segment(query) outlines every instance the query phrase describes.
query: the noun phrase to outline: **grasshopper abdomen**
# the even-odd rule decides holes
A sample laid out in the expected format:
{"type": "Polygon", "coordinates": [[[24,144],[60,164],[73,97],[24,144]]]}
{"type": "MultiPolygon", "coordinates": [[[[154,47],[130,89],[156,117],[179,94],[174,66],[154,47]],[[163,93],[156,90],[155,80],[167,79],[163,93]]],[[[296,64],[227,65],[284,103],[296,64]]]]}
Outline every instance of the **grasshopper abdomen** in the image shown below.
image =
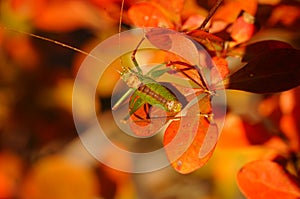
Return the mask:
{"type": "Polygon", "coordinates": [[[145,102],[151,105],[155,106],[159,106],[161,107],[168,112],[179,113],[177,112],[181,111],[182,106],[181,104],[175,96],[166,88],[162,85],[158,83],[150,83],[146,84],[142,84],[136,91],[137,96],[141,97],[145,102]]]}

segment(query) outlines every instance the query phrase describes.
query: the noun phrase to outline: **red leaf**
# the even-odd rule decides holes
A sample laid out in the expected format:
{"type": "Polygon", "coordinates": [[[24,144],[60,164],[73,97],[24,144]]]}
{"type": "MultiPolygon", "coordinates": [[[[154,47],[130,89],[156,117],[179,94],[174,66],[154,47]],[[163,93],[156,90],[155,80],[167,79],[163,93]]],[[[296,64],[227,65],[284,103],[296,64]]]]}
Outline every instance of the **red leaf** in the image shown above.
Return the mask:
{"type": "Polygon", "coordinates": [[[240,171],[237,176],[238,184],[241,190],[247,198],[263,199],[267,198],[278,199],[293,199],[300,198],[300,185],[298,180],[284,169],[282,166],[274,162],[267,160],[260,160],[262,161],[257,161],[246,164],[240,171]]]}
{"type": "Polygon", "coordinates": [[[195,40],[203,45],[208,49],[213,51],[223,49],[223,45],[224,41],[223,39],[212,34],[201,30],[192,30],[194,31],[187,32],[187,35],[192,37],[195,40]]]}
{"type": "Polygon", "coordinates": [[[300,70],[300,50],[289,48],[279,48],[260,53],[252,59],[242,68],[229,77],[229,82],[225,82],[226,88],[240,90],[257,93],[266,93],[279,92],[287,90],[295,87],[300,85],[300,80],[299,76],[300,70]]]}
{"type": "Polygon", "coordinates": [[[245,134],[250,144],[255,145],[259,145],[263,144],[272,138],[272,135],[268,130],[262,123],[252,124],[249,123],[245,121],[242,124],[245,131],[245,134]]]}
{"type": "Polygon", "coordinates": [[[147,31],[146,36],[149,41],[156,47],[160,49],[166,50],[167,51],[171,49],[172,47],[172,36],[175,35],[176,37],[176,32],[168,30],[169,29],[160,28],[156,28],[154,29],[150,29],[150,31],[147,31]]]}
{"type": "Polygon", "coordinates": [[[189,173],[205,165],[210,158],[214,150],[218,137],[218,132],[217,128],[214,124],[210,124],[209,119],[203,116],[199,116],[198,110],[200,109],[202,113],[210,113],[211,109],[210,100],[210,96],[206,96],[200,100],[198,104],[197,103],[190,108],[186,116],[182,117],[180,120],[176,120],[172,121],[168,127],[165,132],[163,144],[164,144],[167,155],[170,161],[173,168],[180,173],[185,174],[189,173]]]}
{"type": "Polygon", "coordinates": [[[232,114],[227,114],[226,117],[226,121],[222,130],[222,138],[219,143],[218,146],[225,148],[241,148],[246,146],[255,145],[260,145],[265,143],[271,139],[272,137],[271,133],[267,130],[265,126],[262,125],[262,123],[252,124],[242,120],[242,118],[236,115],[232,114]],[[237,144],[236,140],[240,140],[237,144]]]}
{"type": "Polygon", "coordinates": [[[156,28],[151,30],[146,33],[147,39],[156,47],[167,51],[176,52],[177,56],[173,53],[167,53],[166,56],[165,61],[170,63],[168,64],[174,66],[179,70],[184,70],[185,75],[181,75],[188,78],[193,81],[197,84],[203,88],[207,87],[204,84],[206,83],[199,74],[201,73],[198,70],[188,63],[191,60],[195,61],[194,57],[199,53],[193,41],[186,37],[180,33],[163,28],[156,28]],[[181,47],[184,46],[184,48],[181,47]]]}
{"type": "Polygon", "coordinates": [[[293,47],[289,44],[281,41],[273,40],[264,40],[266,41],[262,41],[250,44],[246,46],[246,50],[245,54],[243,58],[243,61],[246,62],[250,61],[256,57],[266,52],[270,52],[276,49],[280,49],[291,48],[293,47]]]}

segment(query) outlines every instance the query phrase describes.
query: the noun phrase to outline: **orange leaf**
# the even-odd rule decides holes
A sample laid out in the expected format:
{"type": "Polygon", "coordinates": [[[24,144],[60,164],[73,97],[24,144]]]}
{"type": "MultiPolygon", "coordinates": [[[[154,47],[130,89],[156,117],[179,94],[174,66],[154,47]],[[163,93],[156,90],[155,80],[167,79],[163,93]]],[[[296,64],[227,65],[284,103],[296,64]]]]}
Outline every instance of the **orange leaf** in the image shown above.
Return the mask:
{"type": "Polygon", "coordinates": [[[29,18],[30,19],[36,16],[46,8],[48,2],[45,0],[33,0],[29,1],[25,0],[11,0],[9,1],[11,6],[14,11],[25,18],[29,18]]]}
{"type": "Polygon", "coordinates": [[[294,25],[296,25],[297,21],[299,21],[300,17],[300,8],[296,6],[288,5],[280,5],[274,9],[269,19],[268,23],[272,26],[273,26],[279,23],[285,26],[290,27],[294,25]]]}
{"type": "Polygon", "coordinates": [[[153,0],[151,1],[155,2],[163,7],[164,9],[176,14],[180,14],[180,13],[183,9],[184,4],[185,0],[174,0],[170,1],[160,0],[153,0]]]}
{"type": "Polygon", "coordinates": [[[181,15],[182,19],[186,20],[190,16],[199,14],[205,17],[208,13],[208,11],[204,8],[200,6],[197,0],[185,0],[184,5],[184,9],[182,11],[181,15]]]}
{"type": "Polygon", "coordinates": [[[166,113],[165,111],[157,107],[153,106],[149,107],[150,105],[146,104],[140,108],[133,114],[131,116],[128,122],[131,129],[134,134],[140,137],[147,137],[152,136],[156,133],[165,125],[166,113]],[[152,117],[154,113],[156,118],[152,117]],[[146,118],[149,116],[151,118],[146,118]]]}
{"type": "Polygon", "coordinates": [[[200,100],[198,104],[197,103],[190,108],[186,116],[184,116],[179,120],[175,120],[170,123],[165,132],[163,143],[168,157],[170,162],[173,168],[180,173],[185,174],[192,172],[197,169],[205,165],[212,155],[218,138],[218,132],[217,128],[214,124],[210,124],[209,120],[204,116],[199,116],[199,112],[197,112],[200,108],[201,112],[209,114],[211,109],[210,101],[209,96],[206,96],[200,100]]]}
{"type": "Polygon", "coordinates": [[[31,169],[27,177],[24,182],[22,189],[20,198],[25,199],[31,199],[35,198],[46,199],[54,198],[59,199],[87,199],[96,197],[99,193],[99,182],[95,173],[90,169],[68,159],[62,156],[56,155],[48,156],[41,160],[36,163],[31,169]]]}
{"type": "Polygon", "coordinates": [[[186,20],[181,28],[181,30],[185,31],[192,30],[196,29],[200,27],[205,18],[204,16],[197,14],[193,15],[189,16],[190,17],[186,20]]]}
{"type": "Polygon", "coordinates": [[[5,152],[1,151],[0,154],[0,198],[6,198],[6,199],[10,198],[14,198],[16,193],[16,190],[18,190],[19,183],[22,179],[23,175],[23,165],[24,167],[22,160],[17,156],[8,152],[5,152]]]}
{"type": "MultiPolygon", "coordinates": [[[[106,6],[109,7],[114,5],[115,4],[121,4],[122,2],[122,0],[90,0],[91,2],[99,6],[104,6],[102,7],[106,6]]],[[[126,0],[125,3],[128,3],[129,0],[126,0]]]]}
{"type": "Polygon", "coordinates": [[[240,148],[251,145],[250,144],[250,143],[246,136],[245,130],[244,128],[242,119],[238,116],[234,114],[230,113],[226,115],[226,117],[225,121],[226,121],[222,130],[222,140],[221,138],[218,144],[218,147],[225,148],[240,148]],[[240,140],[237,143],[236,140],[240,140]]]}
{"type": "Polygon", "coordinates": [[[274,123],[277,124],[279,123],[280,119],[282,116],[282,112],[279,108],[279,96],[277,95],[272,95],[267,98],[263,99],[260,103],[258,109],[259,112],[262,116],[267,117],[274,123]]]}
{"type": "Polygon", "coordinates": [[[38,65],[40,61],[40,58],[38,53],[32,44],[29,37],[26,35],[16,35],[18,36],[9,37],[7,38],[7,42],[4,42],[4,47],[7,51],[11,58],[13,60],[20,65],[23,69],[30,70],[35,70],[38,65]],[[16,50],[16,46],[18,46],[18,50],[16,50]]]}
{"type": "Polygon", "coordinates": [[[236,19],[242,10],[243,10],[250,14],[254,16],[256,12],[257,8],[257,1],[255,0],[246,0],[248,1],[240,0],[233,0],[229,1],[225,1],[227,2],[219,8],[216,12],[213,17],[213,21],[217,21],[219,20],[224,21],[228,23],[233,23],[236,19]]]}
{"type": "Polygon", "coordinates": [[[159,5],[169,14],[167,14],[169,17],[173,22],[177,26],[179,26],[181,22],[181,13],[183,10],[184,5],[185,1],[186,0],[174,0],[170,1],[162,0],[151,0],[154,2],[158,5],[159,5]]]}
{"type": "Polygon", "coordinates": [[[274,162],[267,160],[261,160],[246,164],[240,171],[237,176],[238,184],[240,188],[247,198],[263,199],[267,198],[278,199],[295,199],[300,197],[300,185],[298,180],[284,169],[282,166],[274,162]]]}
{"type": "Polygon", "coordinates": [[[299,118],[294,118],[293,115],[287,114],[289,115],[283,115],[280,121],[280,128],[289,140],[289,148],[294,151],[299,151],[300,145],[300,141],[299,128],[298,130],[299,124],[299,118]]]}
{"type": "Polygon", "coordinates": [[[299,151],[300,147],[300,125],[299,121],[300,113],[300,107],[299,103],[300,95],[300,90],[298,86],[297,88],[284,92],[280,93],[279,104],[280,108],[283,114],[279,123],[280,124],[280,128],[289,140],[289,148],[295,151],[299,151]]]}
{"type": "Polygon", "coordinates": [[[214,79],[214,75],[217,75],[214,73],[219,73],[221,77],[221,78],[225,78],[229,73],[228,64],[227,60],[221,57],[218,57],[216,56],[212,58],[216,66],[217,67],[213,67],[212,70],[211,74],[212,78],[210,79],[214,79]]]}
{"type": "Polygon", "coordinates": [[[157,27],[174,28],[174,24],[172,22],[161,7],[153,3],[147,2],[143,2],[141,3],[135,4],[129,8],[128,12],[128,16],[129,18],[135,26],[142,27],[157,27]]]}
{"type": "Polygon", "coordinates": [[[76,0],[74,1],[54,1],[48,4],[46,8],[37,16],[33,19],[36,26],[38,28],[49,31],[71,31],[78,28],[87,27],[100,28],[101,21],[98,17],[97,13],[93,11],[92,7],[84,1],[76,0]]]}
{"type": "Polygon", "coordinates": [[[280,0],[257,0],[258,4],[274,5],[276,5],[280,3],[282,1],[280,0]]]}
{"type": "Polygon", "coordinates": [[[238,43],[242,43],[249,40],[253,35],[255,32],[254,17],[248,13],[247,12],[243,12],[243,13],[233,24],[231,28],[231,38],[232,38],[238,43]]]}

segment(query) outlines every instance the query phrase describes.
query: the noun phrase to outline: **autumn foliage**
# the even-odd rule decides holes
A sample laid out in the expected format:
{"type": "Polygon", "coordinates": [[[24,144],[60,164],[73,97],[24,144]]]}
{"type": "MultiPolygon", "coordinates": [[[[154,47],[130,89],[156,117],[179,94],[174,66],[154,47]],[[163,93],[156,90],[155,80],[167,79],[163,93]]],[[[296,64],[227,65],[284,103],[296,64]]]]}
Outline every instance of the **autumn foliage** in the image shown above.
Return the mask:
{"type": "MultiPolygon", "coordinates": [[[[76,163],[70,160],[68,150],[72,142],[77,136],[71,115],[72,109],[71,104],[72,86],[75,75],[83,58],[71,50],[47,41],[38,42],[26,34],[30,32],[44,35],[87,51],[108,36],[118,33],[120,26],[123,30],[138,27],[157,27],[176,31],[194,40],[205,48],[211,57],[216,67],[210,68],[211,79],[218,74],[222,77],[222,82],[213,82],[210,88],[219,89],[218,84],[223,84],[227,92],[228,108],[223,129],[219,131],[209,117],[212,111],[210,93],[196,103],[204,113],[205,117],[197,113],[192,108],[186,113],[189,120],[179,119],[170,121],[164,130],[160,143],[165,147],[165,151],[173,169],[179,173],[200,176],[201,169],[206,171],[212,169],[210,178],[204,175],[205,179],[213,179],[225,187],[227,182],[221,183],[225,174],[224,169],[230,167],[238,167],[229,177],[236,176],[234,180],[242,194],[247,198],[253,199],[266,198],[300,198],[300,77],[300,52],[299,48],[300,4],[295,0],[282,1],[274,0],[213,0],[209,1],[179,0],[168,1],[160,0],[91,0],[87,1],[75,0],[48,0],[39,1],[7,0],[0,2],[0,61],[4,64],[0,68],[0,101],[4,106],[0,106],[0,133],[1,137],[0,150],[0,198],[97,198],[133,198],[134,192],[132,176],[111,169],[88,160],[89,165],[76,163]],[[178,156],[179,145],[183,139],[188,146],[185,151],[178,156]],[[215,133],[210,138],[211,142],[205,142],[209,127],[215,133]],[[217,8],[214,13],[209,12],[213,7],[217,8]],[[9,29],[27,33],[17,33],[9,29]],[[185,141],[193,137],[192,142],[185,141]],[[205,21],[210,14],[210,21],[205,21]],[[236,160],[238,165],[232,166],[236,160]],[[202,146],[208,151],[203,152],[202,146]]],[[[160,129],[164,126],[158,120],[133,122],[147,117],[149,107],[145,106],[136,111],[131,117],[130,126],[135,134],[140,137],[148,137],[152,132],[140,130],[149,124],[156,129],[160,129]]],[[[118,75],[109,74],[100,80],[103,89],[98,89],[97,110],[104,112],[111,108],[106,104],[113,91],[112,79],[119,79],[118,75]]],[[[197,83],[204,84],[197,72],[190,70],[187,75],[197,83]]],[[[150,32],[146,37],[157,47],[163,42],[172,43],[172,39],[158,42],[150,32]]],[[[88,120],[89,116],[84,110],[85,94],[83,89],[82,94],[82,120],[88,120]]],[[[179,60],[168,53],[164,60],[171,63],[179,60]]],[[[185,66],[175,63],[177,67],[183,70],[185,66]]],[[[160,110],[152,109],[160,114],[160,110]]]]}
{"type": "Polygon", "coordinates": [[[283,166],[275,162],[267,160],[257,161],[247,164],[242,168],[238,174],[237,179],[240,187],[245,195],[249,198],[300,198],[299,187],[300,185],[298,180],[292,175],[286,171],[283,166]]]}

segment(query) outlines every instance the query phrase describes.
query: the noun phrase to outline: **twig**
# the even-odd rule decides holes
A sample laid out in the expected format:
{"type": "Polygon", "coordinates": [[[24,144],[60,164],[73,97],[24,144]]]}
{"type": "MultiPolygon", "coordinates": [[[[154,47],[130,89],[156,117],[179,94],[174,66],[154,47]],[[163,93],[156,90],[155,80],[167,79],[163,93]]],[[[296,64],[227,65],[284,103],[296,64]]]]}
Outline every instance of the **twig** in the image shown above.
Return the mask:
{"type": "Polygon", "coordinates": [[[207,24],[216,11],[219,7],[223,1],[224,0],[216,0],[218,1],[214,4],[213,8],[211,8],[208,14],[205,19],[201,25],[199,29],[202,30],[206,31],[205,30],[205,28],[207,24]]]}

